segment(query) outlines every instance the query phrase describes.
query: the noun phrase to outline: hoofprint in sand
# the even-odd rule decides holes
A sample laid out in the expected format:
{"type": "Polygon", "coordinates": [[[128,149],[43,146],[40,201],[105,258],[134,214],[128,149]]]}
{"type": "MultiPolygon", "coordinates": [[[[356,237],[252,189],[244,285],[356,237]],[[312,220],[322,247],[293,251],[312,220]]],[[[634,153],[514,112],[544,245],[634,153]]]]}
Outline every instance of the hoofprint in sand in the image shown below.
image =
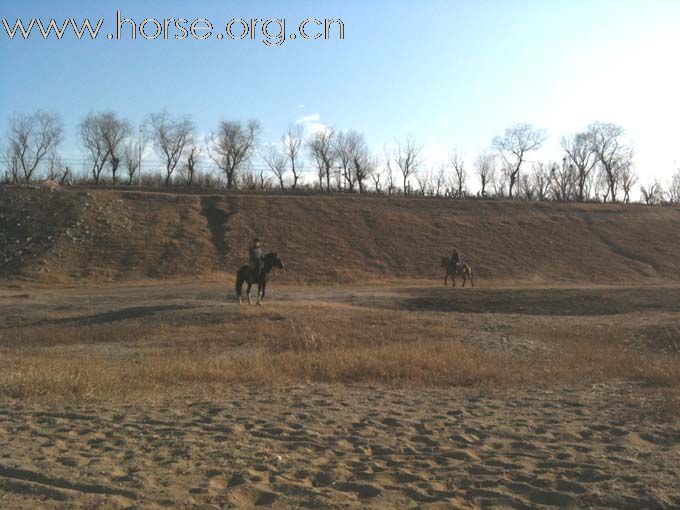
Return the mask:
{"type": "Polygon", "coordinates": [[[676,508],[680,506],[680,424],[661,422],[645,414],[645,388],[623,384],[520,390],[406,390],[325,385],[303,385],[277,390],[248,386],[231,388],[226,394],[129,405],[101,403],[55,406],[7,401],[0,408],[0,508],[7,509],[187,508],[210,509],[267,507],[284,509],[297,508],[676,508]]]}

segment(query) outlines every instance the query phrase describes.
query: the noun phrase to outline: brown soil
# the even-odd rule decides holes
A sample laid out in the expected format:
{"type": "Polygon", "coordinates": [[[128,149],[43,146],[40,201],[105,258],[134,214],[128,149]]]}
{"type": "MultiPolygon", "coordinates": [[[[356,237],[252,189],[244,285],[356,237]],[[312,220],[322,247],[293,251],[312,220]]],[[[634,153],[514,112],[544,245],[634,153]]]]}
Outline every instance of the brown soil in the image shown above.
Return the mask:
{"type": "Polygon", "coordinates": [[[208,275],[218,272],[232,274],[245,261],[248,244],[255,235],[264,239],[265,247],[278,252],[288,267],[279,279],[299,283],[342,283],[408,278],[440,277],[440,258],[457,246],[481,282],[487,279],[526,282],[586,282],[622,284],[680,279],[680,210],[676,208],[647,207],[638,205],[599,205],[447,200],[439,199],[340,196],[186,195],[170,193],[70,190],[52,191],[0,187],[0,278],[26,278],[48,282],[75,282],[208,275]]]}

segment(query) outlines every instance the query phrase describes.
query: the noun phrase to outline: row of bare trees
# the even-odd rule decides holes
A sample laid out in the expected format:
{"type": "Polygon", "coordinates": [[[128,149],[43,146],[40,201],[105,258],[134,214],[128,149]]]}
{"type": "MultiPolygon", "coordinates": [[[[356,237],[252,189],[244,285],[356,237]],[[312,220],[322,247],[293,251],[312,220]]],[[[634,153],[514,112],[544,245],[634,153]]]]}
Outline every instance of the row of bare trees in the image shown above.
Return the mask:
{"type": "MultiPolygon", "coordinates": [[[[197,140],[194,124],[188,116],[174,117],[166,111],[151,114],[145,123],[143,136],[137,136],[130,121],[111,111],[89,113],[78,125],[78,132],[87,170],[87,181],[99,185],[104,178],[112,184],[132,184],[138,175],[144,150],[141,140],[148,140],[160,162],[165,187],[175,182],[191,186],[204,156],[208,156],[221,172],[226,189],[235,188],[240,180],[253,184],[245,175],[255,155],[259,152],[268,171],[273,175],[281,189],[288,187],[295,190],[301,181],[308,155],[319,178],[319,189],[367,192],[372,182],[377,189],[381,188],[380,179],[374,176],[380,161],[371,152],[363,134],[353,130],[344,132],[325,129],[306,136],[302,124],[292,123],[278,144],[268,144],[258,151],[258,136],[261,130],[258,122],[221,121],[202,143],[197,140]]],[[[49,167],[43,176],[66,184],[74,177],[69,167],[61,162],[57,149],[63,138],[63,124],[57,115],[40,111],[30,115],[15,115],[10,121],[7,135],[8,147],[3,152],[3,161],[7,169],[7,180],[16,183],[33,181],[40,167],[49,167]]],[[[422,148],[411,138],[387,156],[387,165],[395,164],[402,173],[404,190],[409,191],[409,180],[420,166],[422,148]]],[[[390,178],[389,191],[396,191],[394,179],[390,178]]],[[[264,185],[267,181],[261,169],[259,182],[264,185]]]]}
{"type": "MultiPolygon", "coordinates": [[[[198,140],[194,123],[189,116],[174,116],[166,111],[151,114],[138,134],[130,121],[111,111],[89,113],[79,124],[78,130],[86,171],[86,181],[92,183],[132,184],[140,181],[140,169],[147,146],[152,149],[158,161],[153,170],[159,185],[218,185],[226,188],[295,189],[312,187],[322,191],[370,192],[384,194],[414,194],[460,198],[470,196],[469,184],[473,176],[478,183],[477,196],[532,200],[589,201],[613,202],[630,200],[632,190],[638,182],[633,163],[634,151],[621,126],[596,122],[583,131],[561,138],[562,160],[554,162],[535,161],[532,156],[545,144],[546,132],[524,123],[513,126],[492,140],[490,148],[477,154],[469,168],[461,152],[453,148],[446,161],[432,168],[425,165],[424,148],[412,135],[387,146],[381,156],[372,152],[363,134],[355,130],[341,131],[326,127],[307,134],[301,123],[291,123],[279,142],[261,145],[259,139],[261,128],[258,122],[223,121],[202,140],[198,140]],[[206,172],[198,179],[200,167],[211,162],[219,171],[216,177],[206,172]],[[303,179],[308,164],[319,179],[314,185],[303,179]]],[[[76,179],[71,170],[59,157],[58,148],[63,139],[64,131],[62,120],[54,113],[39,111],[32,114],[16,114],[10,119],[1,154],[7,182],[22,183],[45,177],[66,184],[76,179]]],[[[680,202],[680,175],[679,171],[665,186],[656,180],[641,186],[641,200],[646,203],[680,202]]]]}

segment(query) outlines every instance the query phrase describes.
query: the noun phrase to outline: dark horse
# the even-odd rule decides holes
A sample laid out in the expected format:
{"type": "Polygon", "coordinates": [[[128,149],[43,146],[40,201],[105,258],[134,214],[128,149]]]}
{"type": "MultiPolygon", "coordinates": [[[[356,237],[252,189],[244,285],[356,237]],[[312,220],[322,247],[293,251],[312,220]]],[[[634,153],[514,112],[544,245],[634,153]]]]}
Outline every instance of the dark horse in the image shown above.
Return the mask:
{"type": "Polygon", "coordinates": [[[261,306],[261,302],[265,295],[265,291],[269,274],[274,268],[284,269],[284,265],[276,253],[270,253],[264,256],[262,263],[262,269],[258,278],[255,277],[253,269],[247,265],[242,266],[237,272],[236,287],[236,294],[240,305],[241,304],[242,290],[243,284],[247,282],[247,296],[249,304],[252,304],[250,293],[252,285],[257,283],[258,289],[258,295],[257,304],[261,306]]]}
{"type": "Polygon", "coordinates": [[[441,264],[446,270],[446,274],[444,280],[444,284],[446,287],[449,276],[451,277],[453,286],[455,287],[455,278],[457,275],[461,275],[463,279],[462,286],[464,287],[467,280],[469,279],[473,288],[474,284],[471,267],[466,263],[458,264],[454,270],[452,260],[447,257],[442,257],[441,264]]]}

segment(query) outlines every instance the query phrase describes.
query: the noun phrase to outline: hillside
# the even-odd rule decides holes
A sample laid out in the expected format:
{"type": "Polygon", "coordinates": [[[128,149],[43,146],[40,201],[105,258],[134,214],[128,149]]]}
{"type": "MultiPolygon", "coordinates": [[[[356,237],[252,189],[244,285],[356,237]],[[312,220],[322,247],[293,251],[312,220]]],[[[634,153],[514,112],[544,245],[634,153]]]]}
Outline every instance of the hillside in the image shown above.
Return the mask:
{"type": "Polygon", "coordinates": [[[276,279],[295,282],[353,282],[368,279],[442,277],[439,260],[456,246],[481,279],[500,281],[630,283],[642,280],[680,280],[680,209],[638,206],[442,200],[438,199],[373,197],[338,195],[325,196],[247,195],[198,195],[106,190],[68,190],[54,191],[0,187],[0,278],[63,282],[199,276],[227,270],[231,274],[245,261],[248,244],[255,235],[263,239],[265,247],[279,252],[287,267],[276,279]]]}

